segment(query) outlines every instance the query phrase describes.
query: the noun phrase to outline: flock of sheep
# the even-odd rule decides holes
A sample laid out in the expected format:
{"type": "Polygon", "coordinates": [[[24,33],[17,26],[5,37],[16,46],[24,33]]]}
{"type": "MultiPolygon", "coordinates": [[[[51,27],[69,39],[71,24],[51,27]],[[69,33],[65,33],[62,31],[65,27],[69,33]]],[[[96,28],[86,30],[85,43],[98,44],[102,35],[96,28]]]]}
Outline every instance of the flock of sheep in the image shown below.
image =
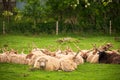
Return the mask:
{"type": "MultiPolygon", "coordinates": [[[[105,63],[120,64],[120,56],[118,51],[113,50],[109,50],[109,49],[112,45],[109,43],[106,44],[98,48],[97,49],[95,45],[94,44],[94,48],[90,50],[80,50],[79,48],[78,52],[74,52],[72,49],[68,48],[67,49],[63,51],[59,49],[59,50],[52,52],[50,50],[46,49],[35,48],[31,50],[29,54],[25,54],[23,53],[19,54],[14,50],[13,49],[9,51],[5,51],[1,54],[0,55],[0,62],[16,63],[19,64],[26,64],[32,67],[31,70],[34,69],[39,69],[51,71],[58,70],[56,71],[60,70],[67,71],[72,71],[76,69],[78,65],[85,63],[83,62],[96,63],[105,63]]],[[[75,46],[78,48],[76,45],[75,46]]]]}

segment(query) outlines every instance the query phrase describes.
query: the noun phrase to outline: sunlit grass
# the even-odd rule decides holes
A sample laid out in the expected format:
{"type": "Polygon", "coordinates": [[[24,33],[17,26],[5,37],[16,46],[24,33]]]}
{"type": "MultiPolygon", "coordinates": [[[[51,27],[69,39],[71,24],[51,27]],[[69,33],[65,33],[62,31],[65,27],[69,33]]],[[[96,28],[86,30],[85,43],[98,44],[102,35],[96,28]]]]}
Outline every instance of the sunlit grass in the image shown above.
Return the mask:
{"type": "Polygon", "coordinates": [[[0,63],[0,79],[3,80],[14,80],[12,79],[17,80],[52,80],[50,79],[55,80],[82,80],[80,79],[85,80],[89,80],[87,79],[92,80],[119,80],[120,78],[119,73],[120,75],[120,71],[119,69],[120,65],[106,64],[92,64],[86,63],[78,66],[77,70],[76,70],[72,72],[55,71],[46,71],[40,70],[34,71],[30,71],[28,66],[26,65],[14,64],[4,63],[0,63]]]}
{"type": "MultiPolygon", "coordinates": [[[[20,35],[22,36],[18,35],[1,35],[0,38],[0,47],[1,49],[4,45],[8,45],[9,48],[13,48],[18,50],[19,52],[23,49],[26,51],[24,52],[29,52],[27,51],[31,49],[31,48],[36,46],[40,48],[49,48],[51,50],[55,50],[59,48],[64,49],[68,46],[69,46],[74,50],[76,51],[78,49],[73,45],[74,44],[70,42],[66,42],[61,44],[55,41],[59,38],[60,38],[65,36],[53,36],[54,35],[45,36],[24,36],[20,35]]],[[[111,43],[113,44],[113,48],[111,49],[119,49],[120,47],[120,42],[116,42],[114,39],[114,37],[106,36],[89,36],[91,37],[87,36],[85,37],[79,36],[74,36],[72,35],[72,39],[73,38],[77,39],[80,41],[75,44],[80,47],[82,49],[91,49],[93,46],[90,44],[97,44],[97,46],[98,46],[102,45],[106,43],[111,43]]],[[[66,36],[65,37],[70,37],[71,37],[71,36],[66,36]]]]}

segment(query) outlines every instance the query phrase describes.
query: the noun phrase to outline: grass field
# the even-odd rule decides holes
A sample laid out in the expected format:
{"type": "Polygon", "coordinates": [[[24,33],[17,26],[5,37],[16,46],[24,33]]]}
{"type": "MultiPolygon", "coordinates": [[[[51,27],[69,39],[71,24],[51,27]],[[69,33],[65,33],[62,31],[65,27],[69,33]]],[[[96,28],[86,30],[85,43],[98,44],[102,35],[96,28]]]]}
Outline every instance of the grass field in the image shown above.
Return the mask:
{"type": "MultiPolygon", "coordinates": [[[[29,70],[29,66],[25,65],[16,64],[6,63],[0,63],[0,80],[120,80],[120,69],[119,71],[120,65],[110,64],[92,64],[86,63],[78,66],[77,70],[76,70],[72,72],[54,71],[50,72],[51,71],[36,70],[38,71],[31,71],[29,70]]],[[[80,41],[77,43],[76,44],[82,49],[91,49],[92,47],[91,43],[92,44],[97,44],[97,46],[103,45],[103,44],[108,42],[112,43],[114,47],[111,49],[116,49],[120,48],[120,42],[116,42],[114,39],[114,37],[108,36],[74,36],[76,35],[68,36],[54,36],[50,35],[46,36],[47,35],[41,36],[32,36],[14,35],[0,35],[0,48],[1,48],[6,45],[10,48],[8,49],[12,48],[17,49],[19,53],[20,53],[22,49],[26,49],[25,50],[26,55],[32,47],[33,42],[37,47],[42,48],[49,48],[50,50],[54,50],[59,47],[65,50],[66,46],[71,46],[71,48],[75,51],[77,51],[76,47],[74,46],[72,42],[68,42],[61,44],[56,42],[57,39],[63,37],[72,37],[80,41]]]]}

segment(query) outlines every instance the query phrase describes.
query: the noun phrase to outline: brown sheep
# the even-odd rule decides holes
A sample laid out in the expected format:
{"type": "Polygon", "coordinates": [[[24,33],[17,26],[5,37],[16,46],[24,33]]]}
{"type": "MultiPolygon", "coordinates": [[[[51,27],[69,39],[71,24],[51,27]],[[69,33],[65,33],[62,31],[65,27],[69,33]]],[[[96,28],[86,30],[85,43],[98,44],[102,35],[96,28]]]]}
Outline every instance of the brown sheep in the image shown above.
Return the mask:
{"type": "Polygon", "coordinates": [[[116,64],[120,64],[120,55],[118,54],[114,54],[116,53],[109,54],[104,51],[98,53],[99,55],[99,63],[103,63],[116,64]]]}

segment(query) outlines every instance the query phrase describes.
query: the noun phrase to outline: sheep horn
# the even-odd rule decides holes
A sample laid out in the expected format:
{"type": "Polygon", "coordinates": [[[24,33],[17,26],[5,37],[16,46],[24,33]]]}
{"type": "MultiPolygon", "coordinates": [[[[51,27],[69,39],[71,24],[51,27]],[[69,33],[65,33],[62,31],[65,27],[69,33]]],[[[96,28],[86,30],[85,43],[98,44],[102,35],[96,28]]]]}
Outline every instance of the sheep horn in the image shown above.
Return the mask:
{"type": "Polygon", "coordinates": [[[101,52],[96,46],[96,44],[92,44],[95,50],[98,50],[96,51],[101,52]]]}
{"type": "Polygon", "coordinates": [[[80,51],[78,49],[78,51],[73,58],[74,60],[76,58],[80,51]]]}
{"type": "Polygon", "coordinates": [[[3,53],[8,51],[7,50],[6,48],[5,48],[3,48],[1,49],[3,53]]]}
{"type": "Polygon", "coordinates": [[[80,52],[81,50],[74,42],[73,44],[80,52]]]}
{"type": "Polygon", "coordinates": [[[90,50],[85,53],[88,53],[94,50],[95,49],[90,49],[90,50]]]}

